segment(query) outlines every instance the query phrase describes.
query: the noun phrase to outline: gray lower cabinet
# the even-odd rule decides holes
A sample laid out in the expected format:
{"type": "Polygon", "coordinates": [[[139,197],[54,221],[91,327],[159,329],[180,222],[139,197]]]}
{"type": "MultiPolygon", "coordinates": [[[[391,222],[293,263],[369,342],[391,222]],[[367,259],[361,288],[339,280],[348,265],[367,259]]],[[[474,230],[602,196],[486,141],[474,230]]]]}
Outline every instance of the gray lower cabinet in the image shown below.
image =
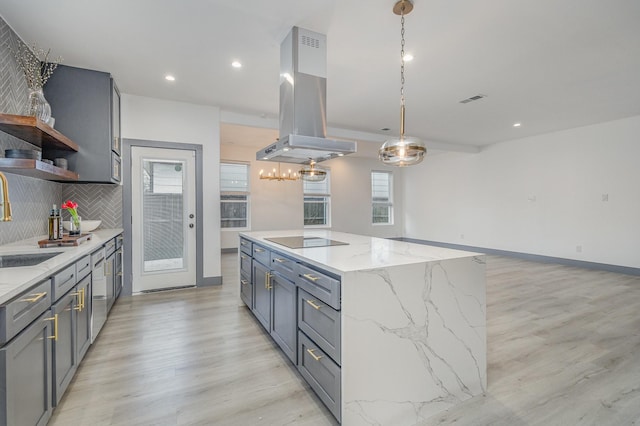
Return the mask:
{"type": "Polygon", "coordinates": [[[76,287],[74,292],[78,294],[78,305],[76,311],[76,327],[75,331],[76,341],[76,357],[78,365],[80,364],[91,344],[91,310],[92,290],[91,275],[88,275],[80,281],[76,287]]]}
{"type": "Polygon", "coordinates": [[[64,392],[72,379],[77,367],[76,332],[76,309],[78,305],[78,296],[77,292],[72,290],[60,298],[56,303],[52,305],[52,312],[54,319],[53,362],[53,405],[57,406],[64,392]]]}
{"type": "Polygon", "coordinates": [[[52,346],[50,337],[53,330],[53,323],[51,313],[47,311],[35,320],[12,340],[0,349],[0,424],[15,426],[45,426],[52,413],[51,381],[52,357],[52,346]]]}
{"type": "Polygon", "coordinates": [[[269,333],[271,329],[271,301],[270,276],[270,269],[254,259],[252,263],[253,291],[254,300],[253,307],[253,312],[258,320],[269,333]]]}
{"type": "Polygon", "coordinates": [[[116,294],[115,266],[116,253],[114,252],[107,256],[106,263],[106,267],[105,274],[107,282],[106,287],[107,312],[109,312],[115,302],[116,294]]]}
{"type": "Polygon", "coordinates": [[[240,292],[241,298],[246,305],[249,309],[253,309],[253,284],[250,277],[250,273],[248,276],[243,270],[241,273],[240,282],[241,288],[240,292]]]}
{"type": "Polygon", "coordinates": [[[275,272],[270,275],[272,298],[272,317],[270,334],[274,340],[293,363],[297,364],[297,320],[296,316],[297,288],[295,284],[277,272],[275,272]]]}

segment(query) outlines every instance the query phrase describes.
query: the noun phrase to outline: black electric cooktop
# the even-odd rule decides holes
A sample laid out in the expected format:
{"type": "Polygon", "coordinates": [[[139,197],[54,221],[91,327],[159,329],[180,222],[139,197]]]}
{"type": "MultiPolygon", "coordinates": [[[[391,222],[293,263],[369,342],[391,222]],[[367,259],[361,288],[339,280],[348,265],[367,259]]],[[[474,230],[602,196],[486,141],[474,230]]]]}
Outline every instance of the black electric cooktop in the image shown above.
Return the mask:
{"type": "Polygon", "coordinates": [[[289,236],[291,237],[283,237],[265,238],[265,240],[269,241],[294,249],[302,248],[321,247],[345,245],[348,245],[348,243],[317,237],[289,236]]]}

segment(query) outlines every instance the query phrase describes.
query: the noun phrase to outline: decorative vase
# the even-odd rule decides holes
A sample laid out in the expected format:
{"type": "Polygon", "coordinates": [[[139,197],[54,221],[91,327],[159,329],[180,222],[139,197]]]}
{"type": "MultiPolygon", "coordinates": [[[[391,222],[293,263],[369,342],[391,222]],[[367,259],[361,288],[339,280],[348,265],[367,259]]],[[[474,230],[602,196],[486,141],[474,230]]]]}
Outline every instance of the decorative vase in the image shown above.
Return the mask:
{"type": "Polygon", "coordinates": [[[25,115],[34,116],[44,123],[47,123],[51,116],[51,109],[49,104],[45,98],[43,93],[42,88],[38,89],[29,89],[30,91],[27,105],[26,106],[25,115]]]}
{"type": "Polygon", "coordinates": [[[81,234],[81,219],[80,215],[75,217],[71,217],[70,223],[69,226],[69,235],[72,236],[76,236],[81,234]]]}

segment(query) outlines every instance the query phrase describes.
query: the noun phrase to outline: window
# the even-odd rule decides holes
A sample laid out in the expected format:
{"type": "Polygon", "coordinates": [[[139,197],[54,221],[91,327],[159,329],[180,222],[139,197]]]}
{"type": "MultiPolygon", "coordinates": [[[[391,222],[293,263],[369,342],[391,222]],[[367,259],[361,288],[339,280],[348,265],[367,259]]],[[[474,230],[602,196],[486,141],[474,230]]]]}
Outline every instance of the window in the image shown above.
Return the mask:
{"type": "Polygon", "coordinates": [[[393,210],[392,187],[392,173],[388,172],[372,171],[371,176],[372,200],[372,224],[393,224],[393,210]]]}
{"type": "Polygon", "coordinates": [[[330,174],[328,170],[325,180],[320,182],[315,182],[303,181],[304,203],[304,226],[330,227],[330,174]]]}
{"type": "Polygon", "coordinates": [[[221,210],[221,228],[249,228],[249,165],[237,163],[221,163],[220,168],[221,210]]]}

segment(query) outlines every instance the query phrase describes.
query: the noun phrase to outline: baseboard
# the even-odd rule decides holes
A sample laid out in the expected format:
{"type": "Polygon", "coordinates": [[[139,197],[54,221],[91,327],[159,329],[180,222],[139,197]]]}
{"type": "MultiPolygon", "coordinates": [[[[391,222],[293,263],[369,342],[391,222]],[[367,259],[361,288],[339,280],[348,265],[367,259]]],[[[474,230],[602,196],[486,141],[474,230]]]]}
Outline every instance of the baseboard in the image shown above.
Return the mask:
{"type": "Polygon", "coordinates": [[[212,277],[204,277],[201,281],[197,283],[197,287],[219,286],[223,284],[222,276],[216,276],[212,277]]]}
{"type": "Polygon", "coordinates": [[[636,276],[640,276],[640,268],[636,268],[616,265],[562,258],[556,257],[533,254],[503,250],[455,244],[426,240],[402,237],[391,238],[389,239],[414,243],[461,250],[470,251],[516,258],[533,261],[548,263],[553,263],[589,269],[606,271],[636,276]]]}

